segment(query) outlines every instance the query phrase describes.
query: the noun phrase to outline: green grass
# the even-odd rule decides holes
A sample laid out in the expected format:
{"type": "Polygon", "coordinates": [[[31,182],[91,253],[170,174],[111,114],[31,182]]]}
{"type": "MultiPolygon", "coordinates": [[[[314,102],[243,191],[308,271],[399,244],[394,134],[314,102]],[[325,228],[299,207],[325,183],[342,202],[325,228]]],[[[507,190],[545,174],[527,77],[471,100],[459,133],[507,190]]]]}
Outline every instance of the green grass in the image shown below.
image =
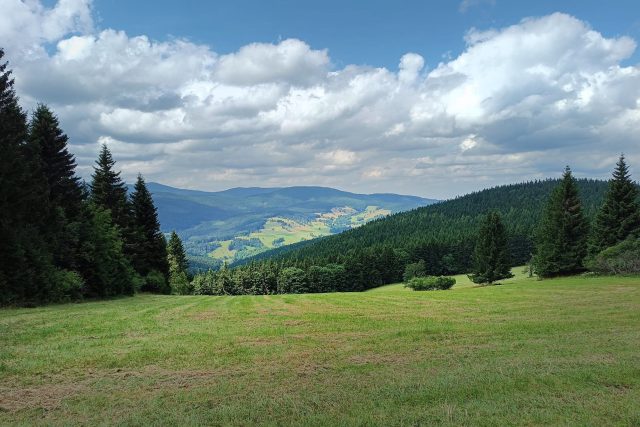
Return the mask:
{"type": "Polygon", "coordinates": [[[117,300],[26,309],[0,309],[0,424],[77,424],[250,425],[435,425],[640,425],[640,278],[573,278],[539,281],[520,276],[499,286],[473,287],[461,282],[451,291],[415,292],[392,286],[367,293],[228,297],[139,296],[117,300]]]}
{"type": "MultiPolygon", "coordinates": [[[[515,284],[524,282],[525,281],[538,281],[534,278],[527,278],[528,274],[525,270],[525,266],[515,267],[511,271],[514,276],[513,278],[498,281],[502,285],[515,284]]],[[[452,289],[457,289],[473,287],[480,287],[469,279],[467,274],[462,274],[458,275],[450,276],[456,279],[456,283],[452,289]]],[[[414,292],[410,289],[405,287],[401,282],[397,284],[394,284],[383,286],[366,291],[369,292],[394,292],[401,291],[414,292]]]]}

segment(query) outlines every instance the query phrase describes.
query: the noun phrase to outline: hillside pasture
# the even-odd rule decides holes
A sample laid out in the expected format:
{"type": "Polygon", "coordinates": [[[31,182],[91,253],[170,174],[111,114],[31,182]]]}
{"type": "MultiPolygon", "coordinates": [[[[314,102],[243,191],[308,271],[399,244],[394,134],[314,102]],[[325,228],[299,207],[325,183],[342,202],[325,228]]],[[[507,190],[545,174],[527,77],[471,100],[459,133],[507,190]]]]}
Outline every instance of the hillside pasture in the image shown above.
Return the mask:
{"type": "Polygon", "coordinates": [[[219,297],[143,295],[113,300],[0,311],[0,425],[63,425],[113,423],[128,425],[155,424],[172,425],[429,425],[440,424],[495,425],[640,425],[640,279],[631,277],[573,277],[541,281],[527,278],[519,267],[516,278],[503,281],[501,286],[475,287],[458,277],[459,283],[450,291],[414,292],[395,285],[364,293],[219,297]]]}

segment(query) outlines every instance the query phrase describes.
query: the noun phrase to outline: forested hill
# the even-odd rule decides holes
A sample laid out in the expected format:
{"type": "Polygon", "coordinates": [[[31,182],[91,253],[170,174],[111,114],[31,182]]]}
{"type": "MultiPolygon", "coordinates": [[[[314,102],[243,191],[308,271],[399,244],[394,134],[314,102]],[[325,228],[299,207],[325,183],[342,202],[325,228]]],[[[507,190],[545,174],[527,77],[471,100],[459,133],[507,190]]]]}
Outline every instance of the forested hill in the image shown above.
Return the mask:
{"type": "MultiPolygon", "coordinates": [[[[365,256],[373,257],[390,249],[405,256],[409,260],[425,259],[432,275],[466,271],[469,267],[479,220],[490,210],[500,211],[510,237],[512,260],[513,264],[524,264],[529,260],[533,247],[533,234],[543,208],[553,188],[559,180],[545,180],[495,187],[432,205],[393,215],[371,222],[363,226],[337,235],[319,239],[264,253],[250,261],[272,258],[282,260],[287,264],[322,265],[330,263],[343,263],[348,260],[365,256]]],[[[593,218],[607,188],[607,182],[582,179],[578,183],[585,211],[589,219],[593,218]]]]}
{"type": "Polygon", "coordinates": [[[412,196],[392,194],[358,194],[325,187],[239,188],[216,192],[195,191],[175,188],[152,182],[147,184],[157,208],[162,231],[166,233],[176,231],[182,240],[192,266],[195,270],[203,270],[239,260],[275,248],[322,236],[335,234],[389,214],[432,204],[435,200],[412,196]]]}

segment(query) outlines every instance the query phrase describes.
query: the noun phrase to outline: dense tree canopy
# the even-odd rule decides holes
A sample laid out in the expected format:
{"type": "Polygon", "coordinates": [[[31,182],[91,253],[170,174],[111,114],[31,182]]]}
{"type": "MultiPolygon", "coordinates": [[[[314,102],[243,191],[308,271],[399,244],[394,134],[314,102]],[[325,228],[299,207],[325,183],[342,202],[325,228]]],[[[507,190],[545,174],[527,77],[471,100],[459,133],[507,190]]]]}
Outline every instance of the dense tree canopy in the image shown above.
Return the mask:
{"type": "MultiPolygon", "coordinates": [[[[534,250],[534,238],[545,202],[560,180],[546,180],[498,187],[374,221],[358,228],[336,235],[278,249],[254,258],[231,269],[198,275],[194,279],[194,293],[217,294],[223,288],[218,284],[225,283],[224,294],[275,293],[284,289],[293,289],[297,292],[360,291],[384,284],[402,281],[404,272],[411,276],[418,266],[419,274],[436,276],[468,272],[472,270],[477,238],[481,225],[489,212],[496,212],[502,219],[509,258],[508,267],[528,263],[534,250]]],[[[593,217],[601,202],[607,187],[605,181],[577,180],[587,216],[593,217]]],[[[499,271],[504,271],[501,261],[499,271]]]]}
{"type": "MultiPolygon", "coordinates": [[[[88,297],[106,297],[131,294],[149,280],[141,278],[132,267],[130,255],[125,249],[125,237],[134,233],[140,270],[160,270],[162,281],[169,272],[164,237],[160,232],[155,208],[143,181],[136,186],[133,205],[135,215],[131,215],[125,186],[114,167],[115,162],[106,146],[102,147],[93,178],[90,197],[84,185],[76,174],[75,159],[68,149],[68,138],[62,130],[55,114],[46,105],[38,105],[29,122],[19,105],[8,64],[0,63],[0,243],[0,305],[35,304],[88,297]]],[[[0,61],[5,53],[0,48],[0,61]]]]}

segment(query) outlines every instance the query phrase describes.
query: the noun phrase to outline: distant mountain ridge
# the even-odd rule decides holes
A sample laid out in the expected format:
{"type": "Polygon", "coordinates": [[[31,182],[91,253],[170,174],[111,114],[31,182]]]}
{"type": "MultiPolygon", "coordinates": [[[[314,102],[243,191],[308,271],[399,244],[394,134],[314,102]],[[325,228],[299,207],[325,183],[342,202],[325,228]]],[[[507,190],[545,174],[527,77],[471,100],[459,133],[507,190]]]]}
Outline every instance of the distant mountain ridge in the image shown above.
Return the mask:
{"type": "Polygon", "coordinates": [[[217,260],[231,262],[276,247],[344,231],[389,214],[405,211],[432,204],[438,201],[414,196],[385,193],[369,194],[358,194],[326,187],[312,186],[272,187],[239,187],[213,192],[177,188],[149,181],[148,187],[153,196],[163,232],[177,231],[184,241],[187,252],[196,259],[207,262],[203,257],[212,257],[217,260]]]}
{"type": "MultiPolygon", "coordinates": [[[[431,273],[436,275],[469,271],[478,225],[488,211],[498,211],[510,236],[510,251],[514,264],[524,264],[530,260],[533,249],[533,238],[546,202],[559,179],[519,183],[490,188],[427,206],[389,216],[337,235],[273,249],[239,261],[238,264],[275,258],[284,263],[306,262],[312,265],[323,265],[346,259],[352,259],[361,254],[382,254],[384,247],[406,253],[412,260],[424,259],[431,273]]],[[[609,185],[607,181],[579,179],[577,183],[585,214],[590,221],[594,218],[609,185]]]]}

